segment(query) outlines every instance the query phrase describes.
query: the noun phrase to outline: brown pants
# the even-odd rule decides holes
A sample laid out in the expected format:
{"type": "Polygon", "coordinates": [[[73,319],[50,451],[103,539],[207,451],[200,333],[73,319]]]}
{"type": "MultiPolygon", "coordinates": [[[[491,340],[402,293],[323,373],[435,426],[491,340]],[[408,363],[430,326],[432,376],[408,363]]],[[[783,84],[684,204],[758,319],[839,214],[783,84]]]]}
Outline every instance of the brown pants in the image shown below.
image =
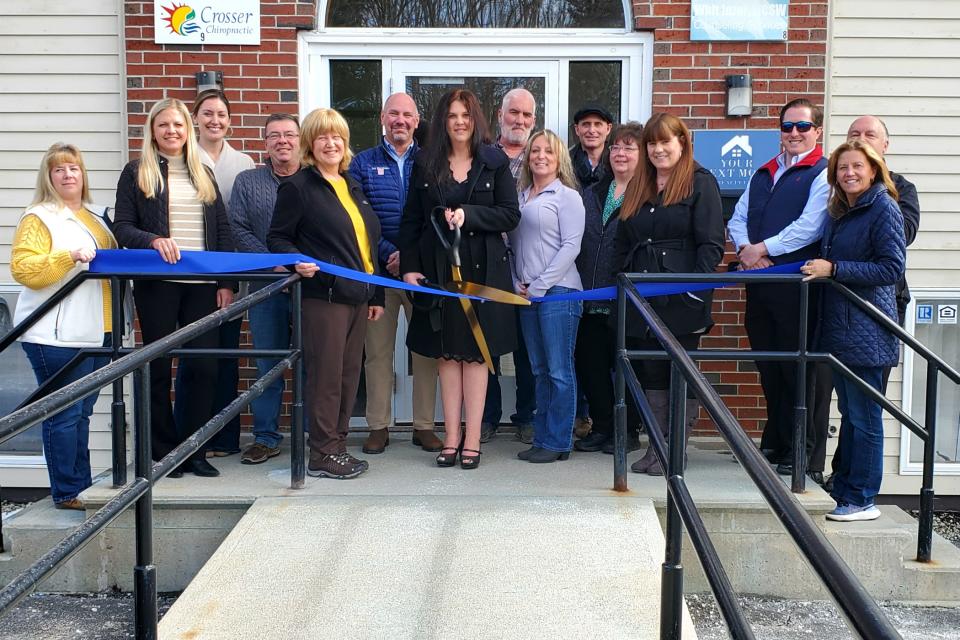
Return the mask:
{"type": "Polygon", "coordinates": [[[311,465],[316,466],[324,455],[345,452],[349,424],[358,389],[367,319],[368,304],[348,305],[304,297],[302,305],[303,313],[303,338],[307,391],[307,414],[311,465]]]}

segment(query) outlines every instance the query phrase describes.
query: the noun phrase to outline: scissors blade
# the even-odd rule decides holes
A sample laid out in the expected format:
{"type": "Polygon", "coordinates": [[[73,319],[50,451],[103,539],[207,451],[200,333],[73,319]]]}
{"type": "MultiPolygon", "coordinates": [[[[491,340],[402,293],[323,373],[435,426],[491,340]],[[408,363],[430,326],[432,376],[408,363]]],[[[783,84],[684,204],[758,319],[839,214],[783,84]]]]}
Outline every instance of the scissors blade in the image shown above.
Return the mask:
{"type": "Polygon", "coordinates": [[[446,284],[444,287],[446,291],[485,298],[495,302],[523,306],[528,306],[531,304],[530,300],[519,295],[496,288],[469,282],[457,281],[453,281],[446,284]]]}
{"type": "MultiPolygon", "coordinates": [[[[490,352],[477,316],[471,301],[466,298],[459,298],[460,303],[466,317],[471,330],[486,365],[491,374],[495,374],[495,370],[490,352]]],[[[451,265],[452,273],[452,280],[456,283],[460,283],[462,279],[460,268],[457,264],[451,265]]]]}
{"type": "Polygon", "coordinates": [[[495,374],[492,358],[476,313],[471,301],[465,298],[459,298],[461,306],[465,314],[478,347],[491,374],[495,374]]]}

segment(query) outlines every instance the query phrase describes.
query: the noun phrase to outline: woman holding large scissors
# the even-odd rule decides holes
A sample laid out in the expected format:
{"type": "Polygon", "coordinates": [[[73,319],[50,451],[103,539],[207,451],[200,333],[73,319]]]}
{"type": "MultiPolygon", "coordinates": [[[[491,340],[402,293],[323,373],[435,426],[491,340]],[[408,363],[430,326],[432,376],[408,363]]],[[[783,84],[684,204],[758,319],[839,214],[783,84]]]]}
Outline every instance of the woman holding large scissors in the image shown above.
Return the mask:
{"type": "MultiPolygon", "coordinates": [[[[457,89],[443,95],[433,115],[427,147],[416,159],[400,227],[399,242],[403,280],[411,284],[426,282],[442,285],[455,279],[451,269],[453,253],[443,245],[459,242],[460,279],[512,292],[513,286],[503,233],[516,228],[520,218],[516,190],[506,154],[488,145],[487,127],[477,98],[470,91],[457,89]]],[[[406,345],[417,354],[438,359],[446,434],[443,448],[436,460],[439,466],[454,466],[459,453],[462,468],[471,469],[479,466],[481,422],[488,376],[483,344],[492,357],[511,352],[518,346],[512,309],[500,304],[462,304],[454,298],[433,296],[423,304],[415,304],[406,345]],[[461,439],[461,409],[465,409],[466,431],[461,439]],[[472,327],[467,318],[475,312],[480,326],[472,327]]]]}

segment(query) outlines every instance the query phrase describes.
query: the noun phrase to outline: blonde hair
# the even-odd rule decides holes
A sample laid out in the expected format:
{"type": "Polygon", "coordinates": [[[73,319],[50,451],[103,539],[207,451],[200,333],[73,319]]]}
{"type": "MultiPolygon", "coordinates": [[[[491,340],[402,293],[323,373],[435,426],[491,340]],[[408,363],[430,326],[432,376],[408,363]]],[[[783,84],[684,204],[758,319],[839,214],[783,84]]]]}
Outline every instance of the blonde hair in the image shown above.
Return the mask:
{"type": "Polygon", "coordinates": [[[183,102],[174,98],[166,98],[156,103],[150,110],[144,130],[142,149],[138,174],[138,186],[147,198],[155,198],[164,188],[162,174],[160,168],[158,148],[153,138],[153,125],[155,120],[163,111],[174,110],[183,118],[185,142],[184,146],[185,162],[191,182],[196,190],[200,201],[204,204],[212,204],[217,198],[217,192],[214,183],[200,159],[196,141],[193,135],[191,114],[183,102]]]}
{"type": "Polygon", "coordinates": [[[81,202],[86,203],[91,203],[87,172],[81,152],[77,146],[65,143],[58,142],[50,146],[42,158],[33,200],[30,205],[31,207],[41,204],[54,204],[59,208],[66,206],[53,184],[50,175],[54,167],[63,164],[75,164],[80,167],[82,178],[81,202]]]}
{"type": "Polygon", "coordinates": [[[350,165],[353,155],[349,144],[350,136],[348,124],[342,115],[334,109],[319,108],[310,112],[304,119],[301,125],[300,142],[301,164],[317,167],[319,163],[312,153],[313,142],[318,136],[332,133],[338,135],[343,139],[344,147],[344,154],[338,168],[340,173],[346,172],[350,165]]]}
{"type": "Polygon", "coordinates": [[[551,149],[557,161],[557,173],[561,183],[570,188],[576,190],[579,186],[569,153],[566,146],[556,133],[551,130],[545,129],[531,135],[524,150],[523,159],[518,187],[522,192],[534,183],[529,160],[533,142],[540,137],[544,137],[551,149]]]}
{"type": "Polygon", "coordinates": [[[661,201],[664,206],[668,206],[690,196],[693,191],[693,183],[695,167],[694,163],[692,139],[689,129],[681,119],[671,114],[656,113],[643,125],[641,138],[639,142],[641,157],[637,170],[626,188],[621,209],[621,220],[626,220],[635,214],[643,204],[655,201],[659,192],[657,188],[657,170],[649,159],[647,145],[658,142],[665,142],[676,136],[681,146],[681,156],[666,182],[661,201]]]}
{"type": "Polygon", "coordinates": [[[899,196],[898,192],[883,159],[873,147],[864,141],[854,139],[844,143],[837,147],[830,156],[828,166],[827,180],[831,188],[831,194],[828,206],[828,211],[831,216],[836,219],[843,217],[850,208],[845,193],[838,187],[837,170],[840,156],[844,153],[850,151],[858,151],[864,154],[875,172],[874,183],[882,182],[891,198],[896,202],[899,196]]]}

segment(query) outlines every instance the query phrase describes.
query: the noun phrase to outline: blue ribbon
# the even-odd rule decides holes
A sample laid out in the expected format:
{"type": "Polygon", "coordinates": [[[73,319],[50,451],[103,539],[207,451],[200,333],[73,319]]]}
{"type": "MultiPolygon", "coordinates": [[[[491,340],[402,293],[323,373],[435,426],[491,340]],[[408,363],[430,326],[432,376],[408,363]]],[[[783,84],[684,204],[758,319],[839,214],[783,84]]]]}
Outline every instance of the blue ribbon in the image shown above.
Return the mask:
{"type": "MultiPolygon", "coordinates": [[[[229,274],[268,269],[278,266],[289,266],[299,262],[314,262],[324,273],[384,287],[450,297],[462,297],[483,302],[485,298],[408,284],[403,281],[365,273],[317,260],[302,254],[287,253],[283,254],[181,251],[181,260],[175,264],[166,264],[155,250],[131,249],[127,250],[100,250],[90,265],[90,272],[123,275],[146,274],[175,276],[185,274],[229,274]]],[[[637,285],[638,292],[645,297],[670,295],[730,286],[734,283],[689,283],[642,283],[637,285]]],[[[616,299],[616,286],[602,288],[534,298],[531,302],[555,302],[571,300],[596,301],[616,299]]],[[[798,273],[801,261],[752,271],[754,273],[783,274],[798,273]]]]}

